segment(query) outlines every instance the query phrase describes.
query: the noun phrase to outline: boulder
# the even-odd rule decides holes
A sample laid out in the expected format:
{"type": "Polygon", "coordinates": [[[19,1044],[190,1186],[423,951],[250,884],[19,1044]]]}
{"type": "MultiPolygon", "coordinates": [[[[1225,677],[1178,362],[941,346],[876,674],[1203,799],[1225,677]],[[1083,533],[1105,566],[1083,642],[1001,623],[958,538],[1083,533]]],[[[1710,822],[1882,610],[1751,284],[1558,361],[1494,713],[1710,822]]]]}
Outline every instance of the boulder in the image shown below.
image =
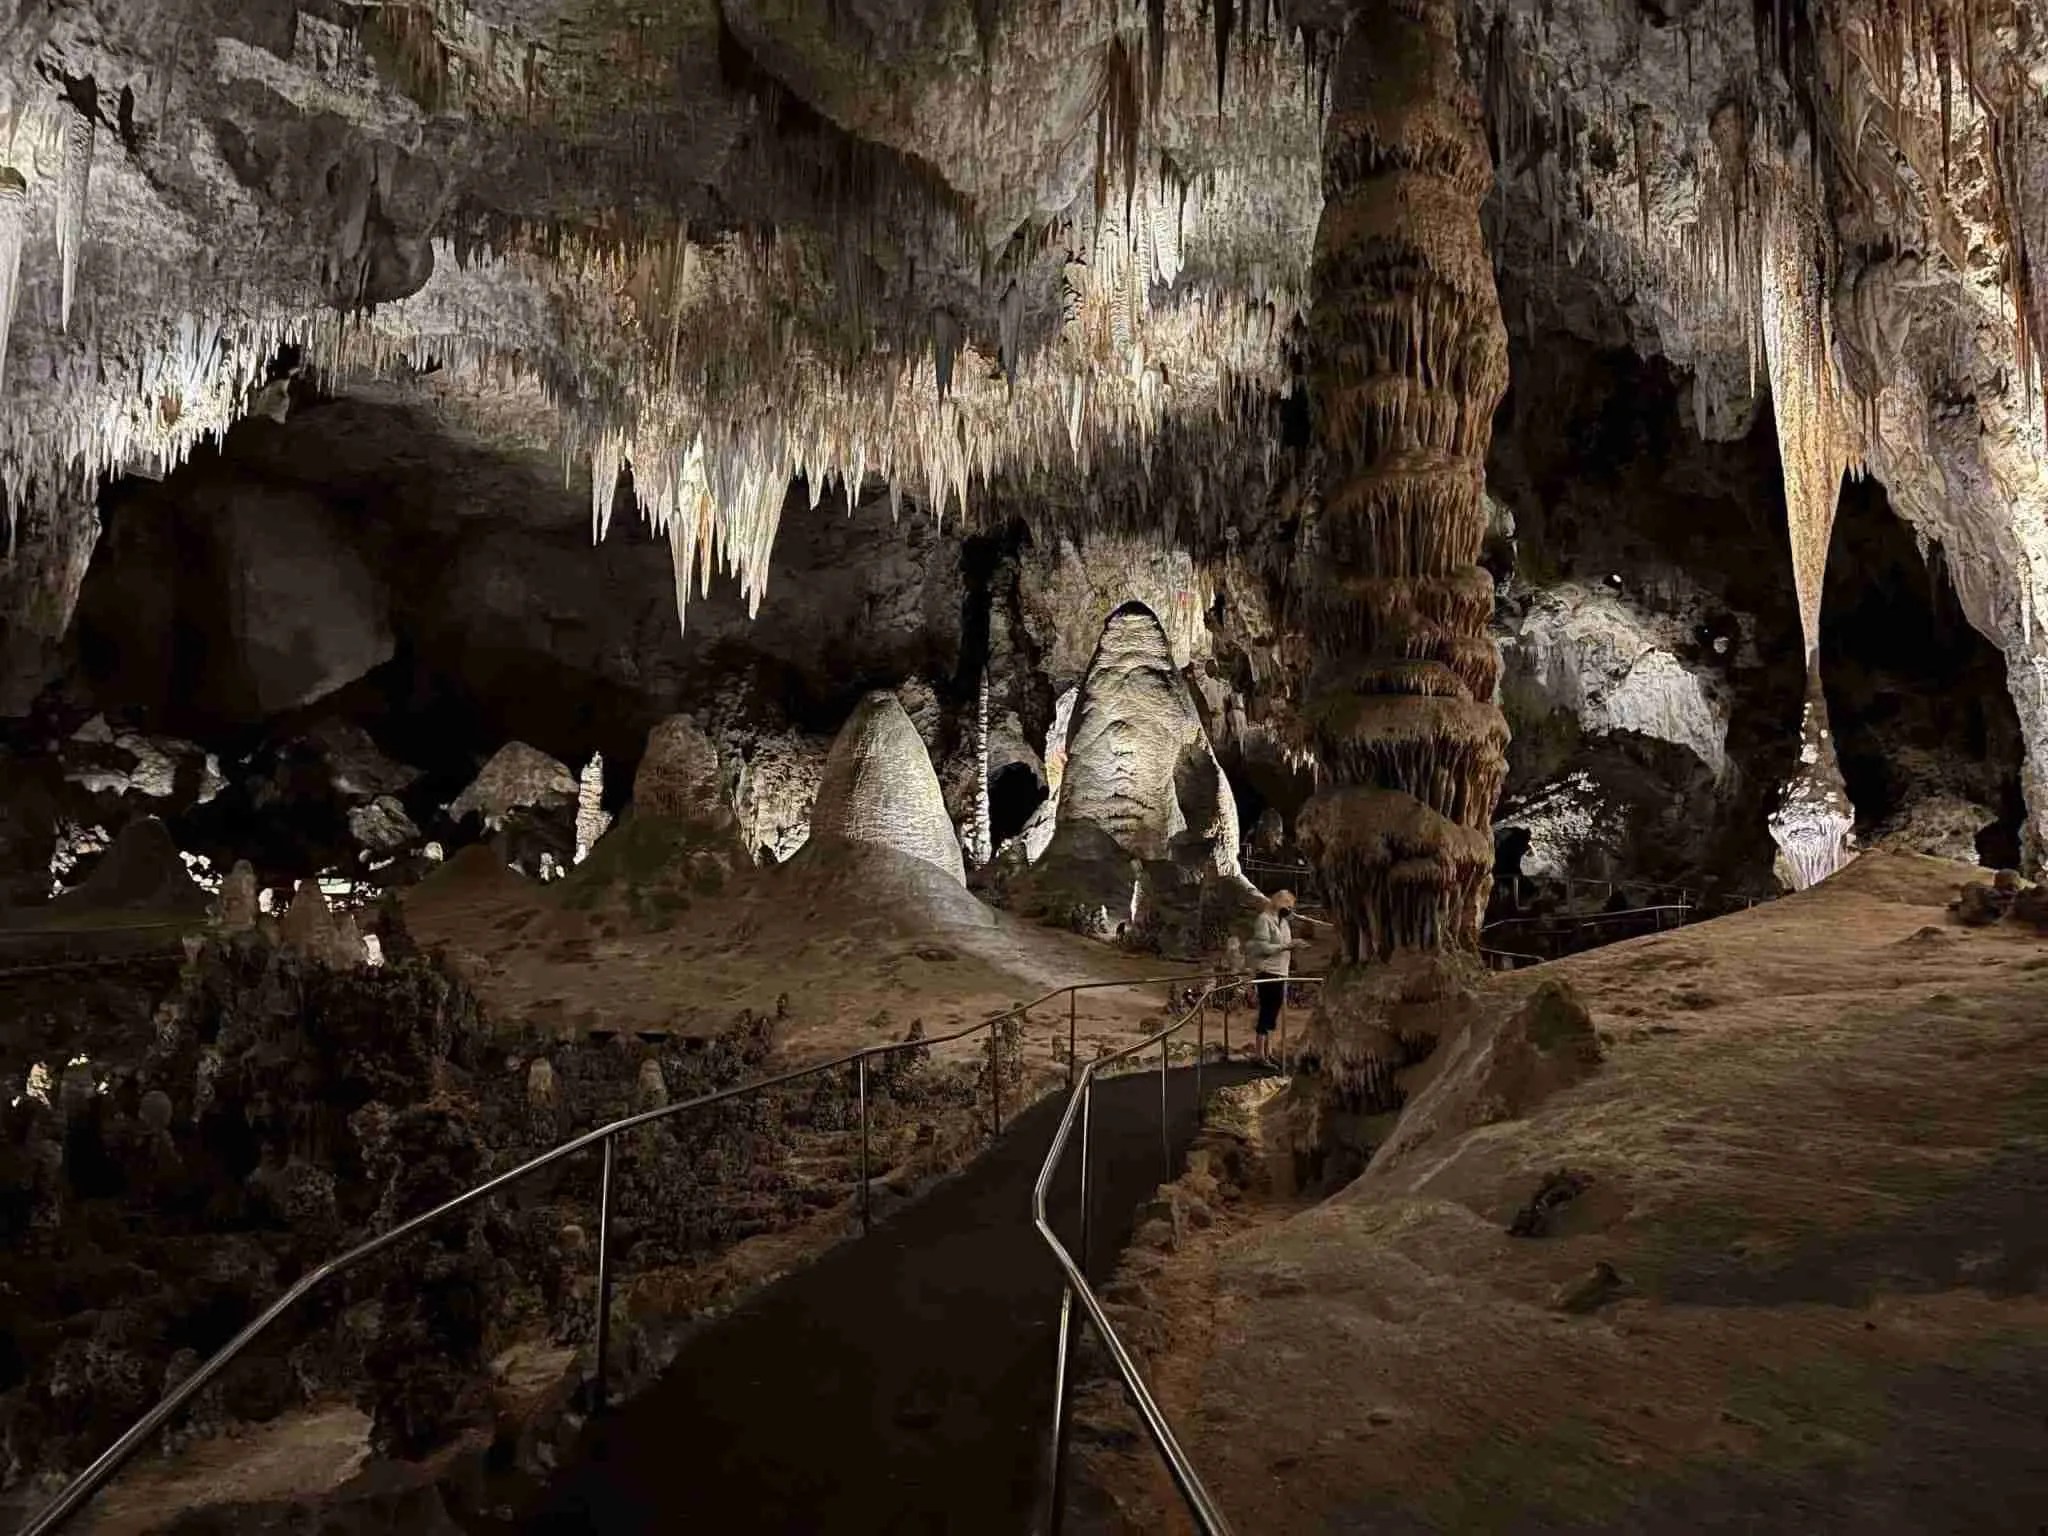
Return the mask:
{"type": "Polygon", "coordinates": [[[479,816],[487,830],[499,830],[511,812],[522,809],[557,810],[567,809],[574,813],[578,795],[577,777],[560,761],[524,743],[513,740],[497,751],[447,810],[451,818],[458,821],[469,815],[479,816]]]}
{"type": "Polygon", "coordinates": [[[407,814],[402,803],[392,795],[380,795],[374,799],[350,808],[347,813],[347,821],[351,835],[370,854],[389,854],[416,844],[420,838],[420,831],[407,814]]]}
{"type": "Polygon", "coordinates": [[[576,776],[558,760],[522,742],[513,741],[494,754],[475,779],[448,808],[449,818],[458,823],[475,816],[491,837],[493,849],[505,864],[542,879],[571,868],[576,862],[579,785],[576,776]]]}
{"type": "Polygon", "coordinates": [[[811,816],[811,839],[881,846],[933,866],[964,887],[965,873],[961,849],[925,744],[895,695],[878,690],[865,696],[839,734],[828,755],[811,816]]]}
{"type": "Polygon", "coordinates": [[[215,533],[220,550],[226,625],[240,673],[238,702],[253,714],[275,714],[322,698],[393,657],[396,646],[388,615],[388,593],[355,547],[355,533],[332,508],[312,493],[238,485],[224,494],[215,533]]]}

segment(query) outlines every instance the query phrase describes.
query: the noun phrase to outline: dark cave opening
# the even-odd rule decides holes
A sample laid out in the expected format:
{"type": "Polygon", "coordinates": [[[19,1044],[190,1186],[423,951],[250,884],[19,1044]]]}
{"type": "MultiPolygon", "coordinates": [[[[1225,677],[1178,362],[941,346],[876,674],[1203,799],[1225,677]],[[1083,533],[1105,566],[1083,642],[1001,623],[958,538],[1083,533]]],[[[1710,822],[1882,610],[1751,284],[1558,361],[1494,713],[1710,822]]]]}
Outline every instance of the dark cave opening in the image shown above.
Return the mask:
{"type": "Polygon", "coordinates": [[[1040,775],[1028,762],[1013,761],[997,769],[991,776],[989,788],[991,835],[993,845],[998,847],[1021,832],[1032,815],[1047,797],[1048,789],[1040,775]]]}
{"type": "Polygon", "coordinates": [[[2020,778],[2023,744],[2000,652],[1971,625],[1958,599],[1941,545],[1918,546],[1911,528],[1893,512],[1883,485],[1868,479],[1845,484],[1834,526],[1823,593],[1820,667],[1843,776],[1866,843],[1893,834],[1919,850],[1979,860],[1993,867],[2016,867],[2024,808],[2020,778]]]}
{"type": "Polygon", "coordinates": [[[1489,496],[1513,518],[1497,517],[1487,562],[1502,589],[1494,627],[1503,648],[1502,698],[1513,734],[1498,828],[1544,833],[1497,848],[1503,867],[1552,872],[1761,893],[1769,889],[1773,847],[1765,828],[1770,800],[1796,761],[1803,670],[1775,429],[1767,400],[1726,434],[1703,440],[1689,396],[1692,382],[1669,362],[1548,328],[1529,336],[1511,331],[1511,385],[1499,409],[1487,467],[1489,496]],[[1622,720],[1588,707],[1634,676],[1609,660],[1655,647],[1698,683],[1693,697],[1726,720],[1717,753],[1701,753],[1707,732],[1659,740],[1632,726],[1657,723],[1653,712],[1622,720]],[[1572,831],[1591,812],[1596,832],[1572,831]]]}

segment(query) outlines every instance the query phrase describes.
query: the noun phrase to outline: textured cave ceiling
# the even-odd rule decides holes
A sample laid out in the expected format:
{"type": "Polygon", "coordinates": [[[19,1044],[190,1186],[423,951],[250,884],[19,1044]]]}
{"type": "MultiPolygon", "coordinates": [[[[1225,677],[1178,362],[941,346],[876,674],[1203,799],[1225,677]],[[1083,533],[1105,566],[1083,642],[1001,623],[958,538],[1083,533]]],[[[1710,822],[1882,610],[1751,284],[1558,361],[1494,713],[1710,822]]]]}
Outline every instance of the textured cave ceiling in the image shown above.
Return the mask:
{"type": "MultiPolygon", "coordinates": [[[[1217,526],[1256,524],[1275,455],[1272,400],[1293,387],[1320,202],[1327,60],[1343,7],[1109,0],[383,0],[63,0],[0,24],[0,315],[7,315],[0,466],[10,512],[9,615],[48,629],[91,545],[64,506],[108,474],[160,472],[254,408],[286,347],[330,387],[396,391],[505,452],[552,455],[592,487],[593,534],[603,534],[620,470],[674,548],[680,589],[725,563],[759,596],[789,482],[873,477],[942,518],[1021,498],[1090,508],[1122,496],[1217,526]]],[[[1899,513],[1948,550],[1966,610],[2039,698],[2036,611],[2048,573],[2034,258],[2048,236],[2048,29],[2034,0],[1852,0],[1749,6],[1722,0],[1472,0],[1461,27],[1498,162],[1486,219],[1510,324],[1627,342],[1691,371],[1700,434],[1735,435],[1774,397],[1800,589],[1812,609],[1842,471],[1882,478],[1899,513]]]]}

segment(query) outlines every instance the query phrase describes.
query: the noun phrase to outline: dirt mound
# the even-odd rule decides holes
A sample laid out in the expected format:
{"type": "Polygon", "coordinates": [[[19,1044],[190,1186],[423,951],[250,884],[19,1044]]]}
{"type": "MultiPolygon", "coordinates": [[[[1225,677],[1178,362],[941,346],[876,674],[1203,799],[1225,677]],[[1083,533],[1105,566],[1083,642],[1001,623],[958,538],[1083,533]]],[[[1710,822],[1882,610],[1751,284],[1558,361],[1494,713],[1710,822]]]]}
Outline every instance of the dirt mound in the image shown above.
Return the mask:
{"type": "Polygon", "coordinates": [[[879,923],[904,933],[938,928],[993,928],[997,915],[935,863],[879,845],[814,834],[791,860],[768,874],[763,886],[779,904],[796,895],[811,919],[836,910],[853,919],[855,925],[879,923]]]}
{"type": "Polygon", "coordinates": [[[507,866],[487,844],[477,843],[465,847],[404,896],[407,913],[429,915],[451,908],[468,908],[523,902],[538,897],[539,887],[507,866]]]}
{"type": "Polygon", "coordinates": [[[20,914],[13,926],[32,927],[75,921],[94,913],[119,914],[124,917],[159,916],[167,920],[204,918],[211,904],[205,891],[193,881],[165,825],[154,817],[138,819],[122,830],[83,884],[51,901],[46,907],[20,914]]]}
{"type": "Polygon", "coordinates": [[[753,865],[730,816],[649,814],[637,808],[599,840],[586,859],[549,894],[563,910],[593,914],[621,914],[645,932],[668,927],[698,903],[721,896],[736,875],[751,872],[753,865]]]}

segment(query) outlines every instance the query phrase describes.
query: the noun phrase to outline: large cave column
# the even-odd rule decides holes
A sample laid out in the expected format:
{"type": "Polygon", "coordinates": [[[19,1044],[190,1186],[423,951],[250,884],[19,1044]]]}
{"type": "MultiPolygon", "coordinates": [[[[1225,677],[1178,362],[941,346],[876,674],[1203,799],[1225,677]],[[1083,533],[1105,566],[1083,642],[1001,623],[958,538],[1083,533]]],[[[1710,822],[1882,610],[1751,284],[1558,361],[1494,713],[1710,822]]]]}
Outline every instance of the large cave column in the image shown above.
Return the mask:
{"type": "MultiPolygon", "coordinates": [[[[1482,484],[1493,413],[1507,385],[1507,340],[1478,213],[1492,179],[1478,99],[1461,72],[1454,8],[1442,0],[1370,0],[1356,7],[1336,68],[1324,159],[1325,205],[1317,235],[1309,364],[1323,469],[1321,514],[1303,591],[1315,657],[1302,715],[1325,784],[1301,815],[1301,838],[1325,884],[1350,962],[1475,947],[1494,860],[1489,823],[1505,773],[1506,722],[1492,701],[1499,663],[1488,629],[1493,583],[1477,563],[1488,524],[1482,484]]],[[[1346,1048],[1338,1002],[1324,1009],[1325,1065],[1375,1065],[1375,1050],[1346,1048]]]]}
{"type": "Polygon", "coordinates": [[[1762,256],[1760,328],[1771,387],[1807,673],[1799,761],[1769,819],[1769,829],[1782,854],[1788,884],[1802,890],[1836,872],[1854,856],[1851,838],[1855,816],[1843,781],[1820,675],[1820,618],[1826,565],[1843,479],[1852,462],[1835,381],[1830,308],[1822,283],[1817,228],[1799,192],[1780,184],[1766,216],[1762,256]]]}

